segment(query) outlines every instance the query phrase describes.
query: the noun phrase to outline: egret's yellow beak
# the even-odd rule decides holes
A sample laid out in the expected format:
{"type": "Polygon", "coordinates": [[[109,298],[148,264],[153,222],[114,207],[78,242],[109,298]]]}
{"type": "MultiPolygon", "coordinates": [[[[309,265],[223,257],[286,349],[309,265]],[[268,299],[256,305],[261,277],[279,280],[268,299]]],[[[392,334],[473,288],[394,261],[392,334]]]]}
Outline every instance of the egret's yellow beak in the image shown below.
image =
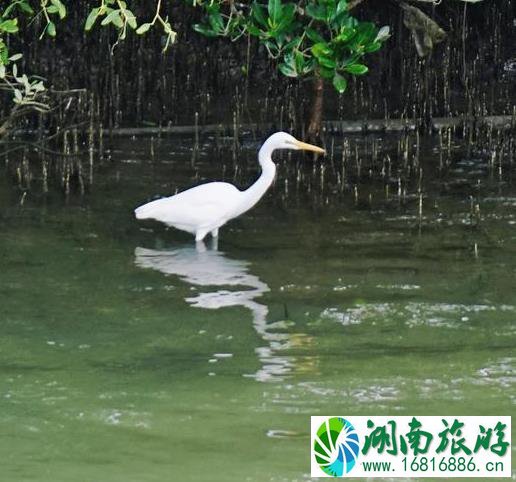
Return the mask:
{"type": "Polygon", "coordinates": [[[317,146],[306,143],[300,141],[296,141],[296,146],[300,149],[314,152],[322,154],[325,154],[326,152],[325,150],[317,146]]]}

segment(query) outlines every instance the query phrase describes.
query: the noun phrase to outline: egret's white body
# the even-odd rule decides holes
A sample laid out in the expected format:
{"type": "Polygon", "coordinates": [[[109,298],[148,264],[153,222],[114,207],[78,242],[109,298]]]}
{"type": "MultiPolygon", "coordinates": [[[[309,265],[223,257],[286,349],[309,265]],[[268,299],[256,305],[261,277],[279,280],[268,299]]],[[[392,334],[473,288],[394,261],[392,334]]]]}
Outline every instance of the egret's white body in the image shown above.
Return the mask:
{"type": "Polygon", "coordinates": [[[323,153],[323,149],[297,140],[292,136],[283,132],[278,132],[269,137],[261,147],[258,157],[262,172],[257,181],[246,190],[241,191],[232,184],[223,182],[212,182],[200,185],[169,197],[155,200],[139,207],[135,210],[136,219],[154,219],[174,228],[194,234],[196,241],[202,241],[210,231],[213,237],[218,237],[218,229],[230,220],[242,214],[252,208],[261,198],[273,182],[276,172],[276,167],[272,159],[272,152],[277,149],[300,149],[323,153]]]}

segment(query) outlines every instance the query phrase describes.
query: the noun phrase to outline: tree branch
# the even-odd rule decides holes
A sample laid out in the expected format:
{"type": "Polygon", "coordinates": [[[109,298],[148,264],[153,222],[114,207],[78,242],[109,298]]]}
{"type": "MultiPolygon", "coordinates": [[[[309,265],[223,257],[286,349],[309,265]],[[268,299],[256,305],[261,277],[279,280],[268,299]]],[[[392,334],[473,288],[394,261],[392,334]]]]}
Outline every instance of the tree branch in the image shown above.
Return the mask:
{"type": "Polygon", "coordinates": [[[364,1],[365,0],[351,0],[348,4],[348,11],[352,10],[354,8],[364,1]]]}
{"type": "MultiPolygon", "coordinates": [[[[350,0],[348,4],[348,11],[352,10],[354,8],[363,2],[365,0],[350,0]]],[[[431,3],[437,6],[440,2],[440,0],[408,0],[410,1],[414,1],[427,3],[431,3]]],[[[397,1],[399,4],[399,0],[394,0],[397,1]]]]}

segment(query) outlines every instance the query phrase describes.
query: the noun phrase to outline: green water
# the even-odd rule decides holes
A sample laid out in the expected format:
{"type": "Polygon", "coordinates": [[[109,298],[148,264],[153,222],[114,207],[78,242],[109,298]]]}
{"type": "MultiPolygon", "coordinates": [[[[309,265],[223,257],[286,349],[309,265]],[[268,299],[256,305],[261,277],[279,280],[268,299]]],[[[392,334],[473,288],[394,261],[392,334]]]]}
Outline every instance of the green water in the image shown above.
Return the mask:
{"type": "MultiPolygon", "coordinates": [[[[191,164],[188,144],[172,139],[156,147],[159,158],[149,161],[149,140],[117,142],[110,162],[95,171],[94,187],[83,197],[41,193],[35,178],[32,191],[20,202],[23,194],[4,180],[0,188],[0,325],[0,427],[1,481],[292,481],[309,479],[309,416],[335,414],[512,415],[516,404],[516,186],[506,178],[500,182],[482,163],[458,163],[445,182],[433,171],[426,179],[423,218],[419,219],[417,201],[399,202],[394,194],[386,198],[383,187],[363,188],[356,199],[349,185],[339,197],[326,194],[327,201],[313,204],[306,192],[286,191],[283,181],[289,160],[281,162],[277,185],[254,210],[222,229],[219,250],[196,251],[189,235],[136,223],[130,210],[155,194],[167,194],[209,178],[232,177],[233,168],[221,164],[213,151],[191,164]],[[480,226],[470,217],[470,190],[480,200],[480,226]]],[[[257,172],[253,161],[238,182],[257,172]]]]}

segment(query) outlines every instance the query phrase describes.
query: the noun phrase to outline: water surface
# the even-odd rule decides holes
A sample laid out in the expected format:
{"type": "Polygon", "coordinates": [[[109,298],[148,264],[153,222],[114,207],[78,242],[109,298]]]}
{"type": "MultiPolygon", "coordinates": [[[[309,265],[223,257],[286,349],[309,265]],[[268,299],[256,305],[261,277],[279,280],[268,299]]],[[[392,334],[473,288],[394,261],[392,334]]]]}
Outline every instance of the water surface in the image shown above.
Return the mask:
{"type": "Polygon", "coordinates": [[[292,481],[309,479],[309,416],[331,414],[512,415],[516,404],[516,189],[508,174],[500,179],[481,161],[456,159],[448,173],[439,174],[430,147],[426,155],[423,211],[421,217],[413,184],[404,200],[377,182],[355,182],[336,187],[331,170],[326,171],[326,188],[309,176],[295,186],[295,165],[311,171],[310,159],[282,157],[276,186],[254,210],[222,229],[217,251],[207,241],[205,250],[197,250],[189,235],[134,221],[131,210],[139,203],[209,179],[234,179],[242,187],[256,174],[253,141],[244,146],[249,163],[233,164],[230,151],[202,148],[199,158],[191,160],[191,142],[172,139],[159,141],[152,159],[148,139],[116,141],[109,162],[95,171],[95,184],[85,196],[40,193],[37,180],[26,197],[3,177],[0,189],[0,318],[2,333],[0,340],[0,450],[4,480],[68,481],[194,481],[292,481]],[[479,203],[480,214],[472,214],[470,195],[479,203]]]}

